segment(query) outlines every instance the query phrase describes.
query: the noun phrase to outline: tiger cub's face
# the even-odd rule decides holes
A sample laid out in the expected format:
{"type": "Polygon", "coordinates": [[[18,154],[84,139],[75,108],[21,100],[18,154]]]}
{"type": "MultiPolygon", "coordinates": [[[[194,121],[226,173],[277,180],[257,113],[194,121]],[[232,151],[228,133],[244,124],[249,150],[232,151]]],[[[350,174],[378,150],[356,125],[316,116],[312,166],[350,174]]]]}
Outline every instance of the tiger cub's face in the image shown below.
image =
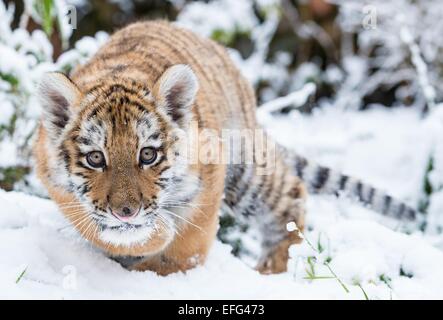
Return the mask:
{"type": "Polygon", "coordinates": [[[150,90],[142,83],[133,80],[113,78],[99,83],[88,92],[81,92],[75,84],[62,74],[52,73],[45,75],[40,88],[40,96],[44,111],[42,122],[46,135],[49,169],[48,177],[53,185],[74,194],[76,199],[75,203],[59,204],[61,208],[72,213],[86,212],[87,217],[70,220],[85,235],[85,229],[94,230],[101,241],[115,245],[129,246],[153,240],[163,246],[171,241],[186,211],[186,204],[198,193],[199,181],[196,175],[189,171],[186,157],[183,153],[183,137],[191,120],[191,110],[198,88],[196,76],[188,66],[177,65],[168,69],[150,90]],[[163,239],[160,243],[155,237],[163,239]]]}

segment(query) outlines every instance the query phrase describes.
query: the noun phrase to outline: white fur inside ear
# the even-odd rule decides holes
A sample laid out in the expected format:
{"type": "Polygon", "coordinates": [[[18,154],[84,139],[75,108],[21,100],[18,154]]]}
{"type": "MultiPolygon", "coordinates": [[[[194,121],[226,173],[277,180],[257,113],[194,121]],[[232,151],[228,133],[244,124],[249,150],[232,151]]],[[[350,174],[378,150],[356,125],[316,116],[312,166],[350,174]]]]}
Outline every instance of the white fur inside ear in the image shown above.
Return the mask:
{"type": "Polygon", "coordinates": [[[55,72],[51,73],[46,73],[42,78],[39,87],[39,97],[46,103],[52,96],[57,95],[63,97],[70,105],[74,103],[78,95],[78,90],[72,82],[64,75],[60,73],[55,72]]]}
{"type": "Polygon", "coordinates": [[[188,65],[180,64],[171,67],[167,69],[160,79],[159,89],[159,93],[166,101],[169,107],[174,108],[184,108],[191,106],[195,99],[198,89],[198,81],[196,75],[188,65]]]}
{"type": "Polygon", "coordinates": [[[43,75],[38,90],[38,97],[43,109],[43,115],[42,119],[45,126],[50,132],[50,134],[57,135],[59,134],[71,117],[71,107],[79,97],[79,90],[73,82],[63,74],[53,72],[55,73],[47,73],[43,75]]]}

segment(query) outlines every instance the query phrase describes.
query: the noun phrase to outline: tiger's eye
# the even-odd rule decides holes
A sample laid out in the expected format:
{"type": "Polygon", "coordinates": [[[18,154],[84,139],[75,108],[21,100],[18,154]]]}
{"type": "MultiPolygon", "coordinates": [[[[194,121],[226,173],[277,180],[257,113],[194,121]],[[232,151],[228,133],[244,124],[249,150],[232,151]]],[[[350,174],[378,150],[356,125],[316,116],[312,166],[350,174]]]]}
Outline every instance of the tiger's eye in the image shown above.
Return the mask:
{"type": "Polygon", "coordinates": [[[105,167],[106,163],[105,158],[103,153],[99,151],[94,151],[87,154],[86,159],[89,165],[94,168],[101,168],[105,167]]]}
{"type": "Polygon", "coordinates": [[[144,148],[140,151],[140,163],[143,165],[147,165],[151,164],[156,160],[157,156],[157,152],[155,149],[148,147],[144,148]]]}

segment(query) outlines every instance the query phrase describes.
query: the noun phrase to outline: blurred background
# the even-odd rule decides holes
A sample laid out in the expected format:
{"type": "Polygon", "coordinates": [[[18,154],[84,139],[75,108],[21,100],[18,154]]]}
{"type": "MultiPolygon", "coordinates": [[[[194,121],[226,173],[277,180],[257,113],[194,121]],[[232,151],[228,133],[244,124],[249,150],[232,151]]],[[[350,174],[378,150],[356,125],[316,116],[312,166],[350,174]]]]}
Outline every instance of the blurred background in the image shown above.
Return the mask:
{"type": "MultiPolygon", "coordinates": [[[[256,90],[259,108],[271,108],[274,114],[284,117],[296,109],[298,114],[309,115],[328,109],[343,113],[359,114],[374,108],[390,110],[415,110],[418,118],[416,124],[433,119],[432,129],[426,131],[426,139],[416,142],[430,145],[422,153],[412,186],[403,194],[417,207],[427,213],[431,207],[440,217],[443,210],[443,149],[441,135],[442,118],[437,111],[443,95],[443,5],[441,0],[416,1],[412,0],[374,0],[368,1],[346,0],[223,0],[201,1],[174,0],[168,1],[152,0],[1,0],[0,5],[0,187],[6,190],[19,190],[44,196],[32,173],[32,160],[30,146],[40,111],[34,95],[36,84],[42,73],[51,70],[59,70],[69,73],[75,66],[84,62],[103,44],[112,32],[134,21],[150,19],[167,19],[227,46],[231,56],[256,90]],[[285,103],[275,103],[276,98],[289,96],[285,103]]],[[[440,233],[443,223],[437,223],[435,229],[440,233]]],[[[410,145],[411,154],[417,151],[410,145]]]]}

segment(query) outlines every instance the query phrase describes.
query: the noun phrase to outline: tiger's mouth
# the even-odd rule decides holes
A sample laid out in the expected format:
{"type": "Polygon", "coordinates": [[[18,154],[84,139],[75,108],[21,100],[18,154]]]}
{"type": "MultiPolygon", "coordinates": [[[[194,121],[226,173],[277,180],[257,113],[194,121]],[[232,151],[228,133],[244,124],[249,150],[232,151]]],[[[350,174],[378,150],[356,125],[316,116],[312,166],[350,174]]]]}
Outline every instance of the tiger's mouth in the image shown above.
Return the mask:
{"type": "Polygon", "coordinates": [[[124,231],[130,231],[135,229],[139,229],[145,227],[149,227],[150,224],[149,223],[143,224],[134,224],[126,222],[123,222],[119,225],[114,226],[110,226],[106,224],[101,222],[97,222],[101,229],[101,231],[103,231],[107,229],[111,230],[124,231]]]}
{"type": "MultiPolygon", "coordinates": [[[[88,214],[96,226],[95,233],[100,241],[108,244],[120,247],[130,247],[142,245],[150,243],[158,243],[162,242],[169,243],[179,231],[178,219],[186,219],[178,217],[177,213],[171,211],[173,207],[169,208],[166,204],[162,204],[157,202],[151,202],[146,205],[141,203],[140,211],[127,220],[117,218],[107,207],[102,209],[95,206],[89,206],[88,214]]],[[[95,229],[91,226],[89,230],[95,229]]]]}
{"type": "Polygon", "coordinates": [[[96,213],[92,218],[99,227],[99,231],[111,230],[118,231],[122,232],[127,231],[129,232],[137,229],[153,227],[155,226],[155,222],[158,217],[158,213],[148,213],[142,212],[140,218],[135,221],[123,221],[116,218],[112,215],[106,216],[107,217],[100,215],[98,218],[96,213]]]}
{"type": "Polygon", "coordinates": [[[118,246],[130,247],[135,245],[139,245],[147,243],[162,234],[161,238],[170,239],[175,233],[175,229],[173,220],[166,217],[160,217],[159,213],[147,215],[141,222],[128,222],[116,221],[117,219],[110,221],[95,221],[99,227],[98,236],[103,242],[118,246]]]}

